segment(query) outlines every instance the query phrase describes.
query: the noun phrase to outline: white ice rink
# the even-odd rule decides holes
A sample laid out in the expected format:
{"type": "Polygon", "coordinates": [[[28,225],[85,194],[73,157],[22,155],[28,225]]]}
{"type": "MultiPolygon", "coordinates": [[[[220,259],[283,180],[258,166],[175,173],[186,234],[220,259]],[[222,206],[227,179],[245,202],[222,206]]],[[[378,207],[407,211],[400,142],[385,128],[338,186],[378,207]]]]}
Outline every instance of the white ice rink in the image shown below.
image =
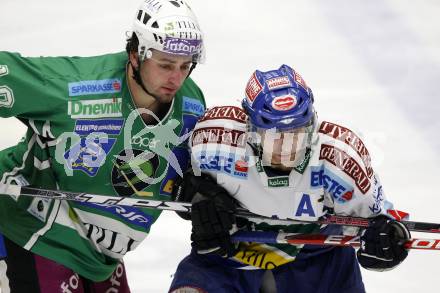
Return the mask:
{"type": "MultiPolygon", "coordinates": [[[[269,70],[286,63],[299,71],[315,93],[316,107],[320,118],[338,121],[350,126],[362,134],[373,158],[373,165],[380,176],[386,193],[399,209],[411,212],[411,220],[440,222],[439,157],[440,139],[440,106],[438,90],[440,86],[440,3],[436,0],[417,1],[403,0],[271,0],[189,0],[206,35],[207,62],[196,69],[193,76],[203,90],[209,106],[221,104],[236,104],[243,96],[243,90],[249,76],[254,69],[269,70]]],[[[51,55],[95,55],[123,50],[125,45],[125,32],[129,29],[139,0],[96,0],[92,1],[42,0],[0,0],[0,50],[16,51],[28,56],[51,55]]],[[[126,258],[129,281],[133,292],[159,293],[166,292],[177,264],[189,251],[190,225],[171,213],[166,211],[152,228],[150,237],[126,258]]],[[[393,271],[381,273],[363,271],[367,292],[380,293],[440,292],[438,279],[440,251],[412,251],[406,261],[393,271]]],[[[24,128],[16,119],[0,119],[0,149],[15,144],[24,132],[24,128]]],[[[414,234],[418,237],[435,237],[435,234],[414,234]]]]}

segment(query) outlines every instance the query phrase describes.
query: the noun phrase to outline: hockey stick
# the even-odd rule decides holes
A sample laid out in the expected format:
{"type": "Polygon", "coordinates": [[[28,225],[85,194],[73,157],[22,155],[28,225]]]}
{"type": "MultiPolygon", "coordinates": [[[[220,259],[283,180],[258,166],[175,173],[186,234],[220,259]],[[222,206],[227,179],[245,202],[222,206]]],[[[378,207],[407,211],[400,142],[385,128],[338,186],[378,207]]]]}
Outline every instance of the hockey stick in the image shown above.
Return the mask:
{"type": "MultiPolygon", "coordinates": [[[[52,199],[67,200],[79,202],[110,205],[128,206],[142,208],[153,208],[163,210],[169,210],[183,212],[191,212],[191,203],[170,201],[152,200],[143,198],[125,197],[92,194],[35,188],[15,185],[8,185],[0,184],[0,194],[5,194],[16,198],[20,196],[28,196],[52,199]]],[[[296,224],[332,224],[365,228],[369,226],[369,220],[365,218],[352,217],[348,216],[331,216],[315,221],[310,221],[290,219],[281,219],[271,218],[251,213],[247,210],[243,209],[238,209],[236,215],[254,221],[264,221],[273,224],[287,225],[296,224]]],[[[440,224],[436,223],[432,223],[409,221],[400,221],[407,226],[410,231],[436,233],[440,233],[440,224]]]]}
{"type": "Polygon", "coordinates": [[[143,198],[137,198],[102,195],[54,190],[34,188],[24,186],[0,184],[0,194],[5,194],[17,198],[20,196],[26,196],[50,199],[66,200],[70,201],[86,203],[99,204],[111,206],[125,206],[143,208],[153,208],[163,210],[168,210],[186,212],[190,212],[191,207],[191,203],[154,200],[150,200],[143,198]]]}
{"type": "MultiPolygon", "coordinates": [[[[309,221],[289,219],[277,219],[269,218],[272,224],[278,222],[285,225],[291,223],[291,224],[300,223],[306,223],[329,224],[366,228],[369,226],[370,220],[367,218],[334,215],[330,215],[325,218],[314,221],[309,221]]],[[[404,223],[410,231],[416,232],[433,233],[440,233],[440,223],[418,222],[416,221],[400,220],[400,222],[404,223]]],[[[261,220],[261,216],[257,215],[247,212],[245,217],[250,220],[261,220]]]]}
{"type": "MultiPolygon", "coordinates": [[[[344,246],[360,247],[360,236],[333,235],[313,234],[280,233],[274,232],[252,231],[240,231],[233,234],[232,237],[233,241],[239,242],[240,241],[261,243],[302,245],[306,244],[313,245],[321,245],[344,246]]],[[[406,249],[435,250],[440,250],[440,239],[411,239],[403,243],[406,249]]]]}

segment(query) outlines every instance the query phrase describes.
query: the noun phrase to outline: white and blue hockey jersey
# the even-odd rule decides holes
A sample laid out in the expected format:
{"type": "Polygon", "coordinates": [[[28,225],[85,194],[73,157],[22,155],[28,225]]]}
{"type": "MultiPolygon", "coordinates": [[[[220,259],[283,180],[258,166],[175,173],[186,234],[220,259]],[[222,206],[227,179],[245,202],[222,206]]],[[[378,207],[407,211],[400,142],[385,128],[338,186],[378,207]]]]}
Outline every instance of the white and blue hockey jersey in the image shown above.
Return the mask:
{"type": "MultiPolygon", "coordinates": [[[[270,172],[262,163],[254,148],[249,143],[250,134],[246,128],[247,115],[239,108],[232,106],[210,108],[196,125],[190,141],[192,155],[193,167],[216,177],[218,184],[222,185],[238,202],[244,208],[256,214],[282,219],[286,218],[313,221],[328,213],[339,215],[366,217],[374,217],[380,214],[386,214],[388,209],[392,209],[392,204],[386,200],[379,178],[372,168],[370,154],[359,136],[349,129],[327,121],[316,122],[311,138],[311,144],[301,152],[296,165],[290,173],[281,175],[270,172]]],[[[271,269],[294,260],[298,257],[306,257],[331,248],[327,247],[298,246],[279,244],[262,244],[243,242],[234,257],[228,260],[229,264],[244,269],[271,269]]],[[[286,226],[272,221],[268,223],[261,222],[252,224],[253,229],[267,231],[279,231],[297,233],[344,233],[340,226],[322,226],[315,224],[298,224],[286,226]]],[[[354,233],[353,229],[346,229],[346,233],[354,233]]]]}

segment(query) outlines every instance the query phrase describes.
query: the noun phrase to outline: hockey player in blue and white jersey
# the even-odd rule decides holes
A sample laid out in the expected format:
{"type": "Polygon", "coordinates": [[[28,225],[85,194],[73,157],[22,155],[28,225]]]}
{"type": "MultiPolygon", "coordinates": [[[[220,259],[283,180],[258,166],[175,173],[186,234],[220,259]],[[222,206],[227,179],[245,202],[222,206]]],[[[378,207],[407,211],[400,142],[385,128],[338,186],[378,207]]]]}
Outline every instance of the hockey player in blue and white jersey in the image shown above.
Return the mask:
{"type": "Polygon", "coordinates": [[[246,88],[246,96],[242,103],[243,109],[231,106],[215,107],[207,111],[197,124],[191,138],[191,146],[194,174],[188,173],[178,195],[179,200],[192,201],[192,252],[178,266],[169,292],[241,292],[246,293],[261,292],[264,280],[270,275],[277,293],[291,292],[312,293],[320,292],[351,293],[365,292],[360,270],[359,263],[365,268],[380,271],[392,269],[404,260],[408,253],[401,243],[411,235],[405,226],[388,215],[394,207],[385,197],[380,181],[371,164],[370,154],[359,136],[346,127],[327,121],[319,121],[313,105],[314,100],[312,92],[298,73],[285,64],[278,69],[264,72],[257,70],[252,74],[246,88]],[[342,226],[310,224],[283,225],[279,222],[243,222],[232,213],[238,205],[256,214],[281,219],[287,218],[312,221],[331,214],[372,218],[371,226],[362,232],[361,247],[357,252],[351,247],[271,244],[262,244],[246,242],[232,243],[229,235],[238,229],[300,233],[346,234],[359,232],[342,226]]]}

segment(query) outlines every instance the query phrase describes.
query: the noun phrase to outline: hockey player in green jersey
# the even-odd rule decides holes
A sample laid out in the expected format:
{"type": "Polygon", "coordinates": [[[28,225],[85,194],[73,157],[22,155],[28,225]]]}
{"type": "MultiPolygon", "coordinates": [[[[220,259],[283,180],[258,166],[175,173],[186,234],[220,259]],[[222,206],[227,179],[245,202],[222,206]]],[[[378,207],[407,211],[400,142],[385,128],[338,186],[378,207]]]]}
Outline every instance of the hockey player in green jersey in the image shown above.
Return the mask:
{"type": "MultiPolygon", "coordinates": [[[[49,57],[27,58],[15,53],[0,52],[0,117],[17,117],[28,127],[26,135],[17,145],[0,152],[0,188],[10,185],[29,185],[35,187],[121,196],[147,196],[152,199],[169,199],[174,180],[187,168],[189,157],[185,139],[206,107],[202,92],[189,76],[194,67],[204,59],[203,39],[196,17],[184,1],[145,0],[135,14],[132,37],[127,41],[126,52],[93,57],[49,57]]],[[[129,292],[122,258],[128,252],[135,249],[148,234],[160,211],[116,206],[112,206],[0,195],[0,242],[0,253],[5,255],[0,262],[0,292],[129,292]]]]}

